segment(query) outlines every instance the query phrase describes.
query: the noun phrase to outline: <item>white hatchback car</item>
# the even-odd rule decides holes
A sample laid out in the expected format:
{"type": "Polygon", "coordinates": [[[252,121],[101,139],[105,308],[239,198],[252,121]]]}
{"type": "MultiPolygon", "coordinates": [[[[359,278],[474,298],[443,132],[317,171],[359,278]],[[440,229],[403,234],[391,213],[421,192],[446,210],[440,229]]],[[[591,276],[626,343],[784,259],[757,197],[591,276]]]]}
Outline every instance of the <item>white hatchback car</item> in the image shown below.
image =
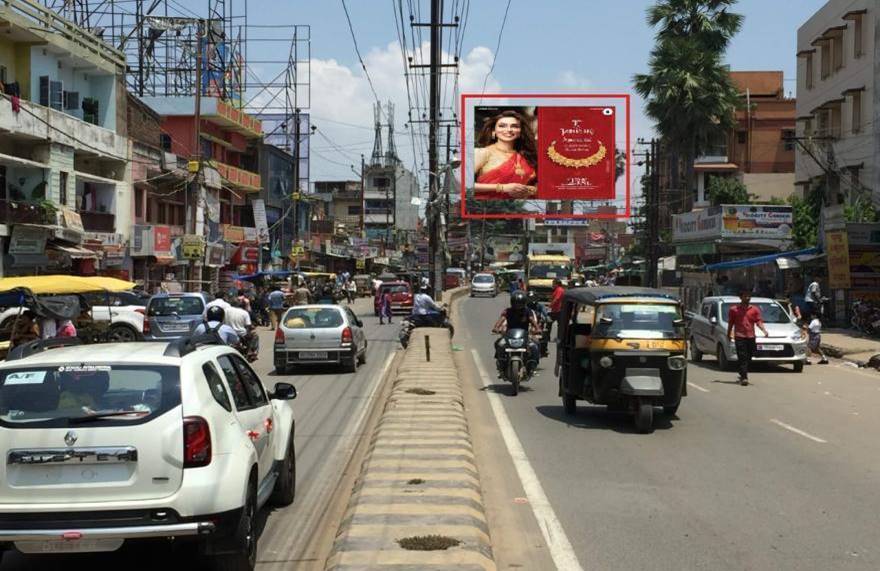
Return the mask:
{"type": "Polygon", "coordinates": [[[496,280],[492,274],[486,273],[479,273],[474,276],[471,282],[470,289],[470,296],[473,297],[479,295],[487,295],[492,297],[496,297],[498,293],[498,288],[496,280]]]}
{"type": "Polygon", "coordinates": [[[294,500],[295,489],[294,420],[290,401],[297,395],[293,385],[278,383],[269,393],[255,372],[235,350],[200,336],[167,343],[134,343],[74,346],[75,340],[52,340],[57,347],[46,350],[46,342],[29,343],[0,365],[0,439],[6,459],[0,471],[0,552],[14,548],[22,552],[35,554],[114,551],[126,542],[157,537],[198,542],[199,551],[221,569],[252,570],[257,558],[257,512],[267,501],[286,506],[294,500]]]}

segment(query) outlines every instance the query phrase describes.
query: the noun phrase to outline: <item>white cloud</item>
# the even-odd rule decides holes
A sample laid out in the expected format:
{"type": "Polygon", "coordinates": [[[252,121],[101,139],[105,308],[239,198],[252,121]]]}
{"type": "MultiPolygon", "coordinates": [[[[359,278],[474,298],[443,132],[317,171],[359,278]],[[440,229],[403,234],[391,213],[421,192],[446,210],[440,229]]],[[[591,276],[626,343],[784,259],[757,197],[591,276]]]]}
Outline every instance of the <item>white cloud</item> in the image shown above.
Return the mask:
{"type": "Polygon", "coordinates": [[[587,90],[594,89],[595,85],[587,78],[572,70],[565,70],[560,73],[556,79],[559,86],[566,90],[587,90]]]}
{"type": "MultiPolygon", "coordinates": [[[[313,137],[311,143],[314,150],[311,159],[312,180],[355,177],[348,165],[354,163],[359,170],[361,152],[369,159],[372,151],[373,106],[375,99],[365,75],[359,64],[349,67],[334,59],[311,59],[311,106],[312,122],[342,150],[336,149],[318,134],[313,137]]],[[[390,100],[395,106],[395,140],[399,155],[408,167],[412,166],[414,157],[412,137],[405,126],[410,105],[404,73],[404,61],[399,44],[394,42],[384,47],[374,47],[365,54],[364,61],[378,96],[383,104],[390,100]]],[[[491,50],[485,47],[476,47],[461,57],[459,69],[459,93],[479,92],[493,59],[491,50]]],[[[410,84],[412,104],[425,106],[427,93],[427,73],[421,84],[425,86],[416,96],[410,84]]],[[[458,101],[452,101],[451,79],[444,89],[444,106],[452,105],[458,113],[458,101]]],[[[419,165],[426,162],[426,137],[422,137],[415,157],[419,165]]],[[[493,75],[486,82],[486,92],[498,92],[502,88],[493,75]]],[[[427,62],[430,47],[424,43],[421,53],[427,62]]],[[[417,132],[427,133],[427,124],[415,125],[417,132]]],[[[452,61],[452,55],[443,53],[443,62],[452,61]]],[[[387,145],[387,132],[383,132],[383,145],[387,145]]]]}

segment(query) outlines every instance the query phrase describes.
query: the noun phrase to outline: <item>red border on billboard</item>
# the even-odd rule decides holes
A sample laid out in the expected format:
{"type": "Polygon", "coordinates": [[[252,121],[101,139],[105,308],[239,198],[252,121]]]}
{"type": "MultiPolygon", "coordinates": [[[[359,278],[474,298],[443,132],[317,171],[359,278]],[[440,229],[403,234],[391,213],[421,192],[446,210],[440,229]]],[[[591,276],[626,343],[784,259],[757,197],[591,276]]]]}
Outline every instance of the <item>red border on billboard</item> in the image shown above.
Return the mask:
{"type": "Polygon", "coordinates": [[[461,94],[460,161],[461,215],[463,219],[576,219],[629,219],[631,215],[631,111],[629,94],[600,94],[596,93],[586,94],[574,94],[570,93],[550,94],[461,94]],[[623,99],[625,109],[625,138],[626,142],[625,179],[625,209],[623,213],[613,213],[569,214],[554,213],[550,214],[538,212],[532,214],[510,213],[482,214],[467,213],[466,198],[467,188],[465,183],[467,154],[465,149],[466,143],[466,129],[468,128],[466,100],[478,98],[483,99],[501,98],[506,99],[623,99]]]}

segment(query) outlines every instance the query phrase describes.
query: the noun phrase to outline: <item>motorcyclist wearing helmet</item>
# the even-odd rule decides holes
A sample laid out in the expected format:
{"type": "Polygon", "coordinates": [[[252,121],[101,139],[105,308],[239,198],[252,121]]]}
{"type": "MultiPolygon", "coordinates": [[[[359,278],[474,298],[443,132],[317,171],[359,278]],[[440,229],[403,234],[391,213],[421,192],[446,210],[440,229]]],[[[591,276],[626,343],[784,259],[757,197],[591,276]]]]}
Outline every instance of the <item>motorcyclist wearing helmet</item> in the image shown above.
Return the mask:
{"type": "Polygon", "coordinates": [[[416,323],[419,324],[439,326],[443,316],[444,308],[432,299],[430,285],[421,285],[419,293],[414,296],[411,316],[415,317],[416,323]]]}
{"type": "Polygon", "coordinates": [[[214,331],[218,334],[225,344],[232,346],[239,343],[240,337],[232,327],[224,323],[225,319],[225,310],[220,305],[214,305],[207,308],[205,321],[196,327],[193,333],[194,335],[203,334],[209,331],[214,331]]]}
{"type": "Polygon", "coordinates": [[[549,318],[549,315],[545,306],[539,302],[533,290],[529,290],[527,293],[527,307],[535,313],[536,317],[540,320],[545,320],[549,318]]]}
{"type": "MultiPolygon", "coordinates": [[[[510,295],[510,306],[502,312],[492,331],[504,335],[508,329],[524,329],[529,331],[531,335],[540,335],[540,330],[535,313],[528,306],[528,298],[525,292],[518,290],[510,295]]],[[[540,350],[538,345],[530,335],[529,346],[530,357],[528,364],[530,371],[536,367],[540,357],[540,350]]],[[[496,342],[496,358],[500,353],[500,347],[496,342]]]]}

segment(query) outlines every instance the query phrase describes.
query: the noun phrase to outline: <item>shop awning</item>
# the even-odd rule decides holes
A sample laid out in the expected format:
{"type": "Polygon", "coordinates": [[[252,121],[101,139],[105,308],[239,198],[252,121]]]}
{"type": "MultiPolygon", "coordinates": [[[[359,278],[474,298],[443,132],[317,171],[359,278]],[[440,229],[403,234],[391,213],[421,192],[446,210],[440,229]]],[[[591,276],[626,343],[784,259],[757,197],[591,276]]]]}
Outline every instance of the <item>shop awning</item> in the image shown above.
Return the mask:
{"type": "Polygon", "coordinates": [[[78,171],[73,171],[76,178],[88,182],[102,184],[115,185],[121,182],[117,180],[112,179],[78,171]]]}
{"type": "Polygon", "coordinates": [[[48,169],[49,165],[35,161],[11,155],[0,153],[0,165],[9,166],[14,166],[44,169],[48,169]]]}
{"type": "Polygon", "coordinates": [[[704,271],[718,271],[742,268],[772,263],[776,263],[777,258],[785,258],[814,257],[820,253],[819,247],[810,248],[760,256],[757,257],[710,264],[703,267],[704,271]]]}
{"type": "Polygon", "coordinates": [[[73,259],[97,259],[99,255],[95,251],[85,248],[69,245],[64,245],[57,243],[52,243],[47,246],[47,248],[66,253],[73,259]]]}

